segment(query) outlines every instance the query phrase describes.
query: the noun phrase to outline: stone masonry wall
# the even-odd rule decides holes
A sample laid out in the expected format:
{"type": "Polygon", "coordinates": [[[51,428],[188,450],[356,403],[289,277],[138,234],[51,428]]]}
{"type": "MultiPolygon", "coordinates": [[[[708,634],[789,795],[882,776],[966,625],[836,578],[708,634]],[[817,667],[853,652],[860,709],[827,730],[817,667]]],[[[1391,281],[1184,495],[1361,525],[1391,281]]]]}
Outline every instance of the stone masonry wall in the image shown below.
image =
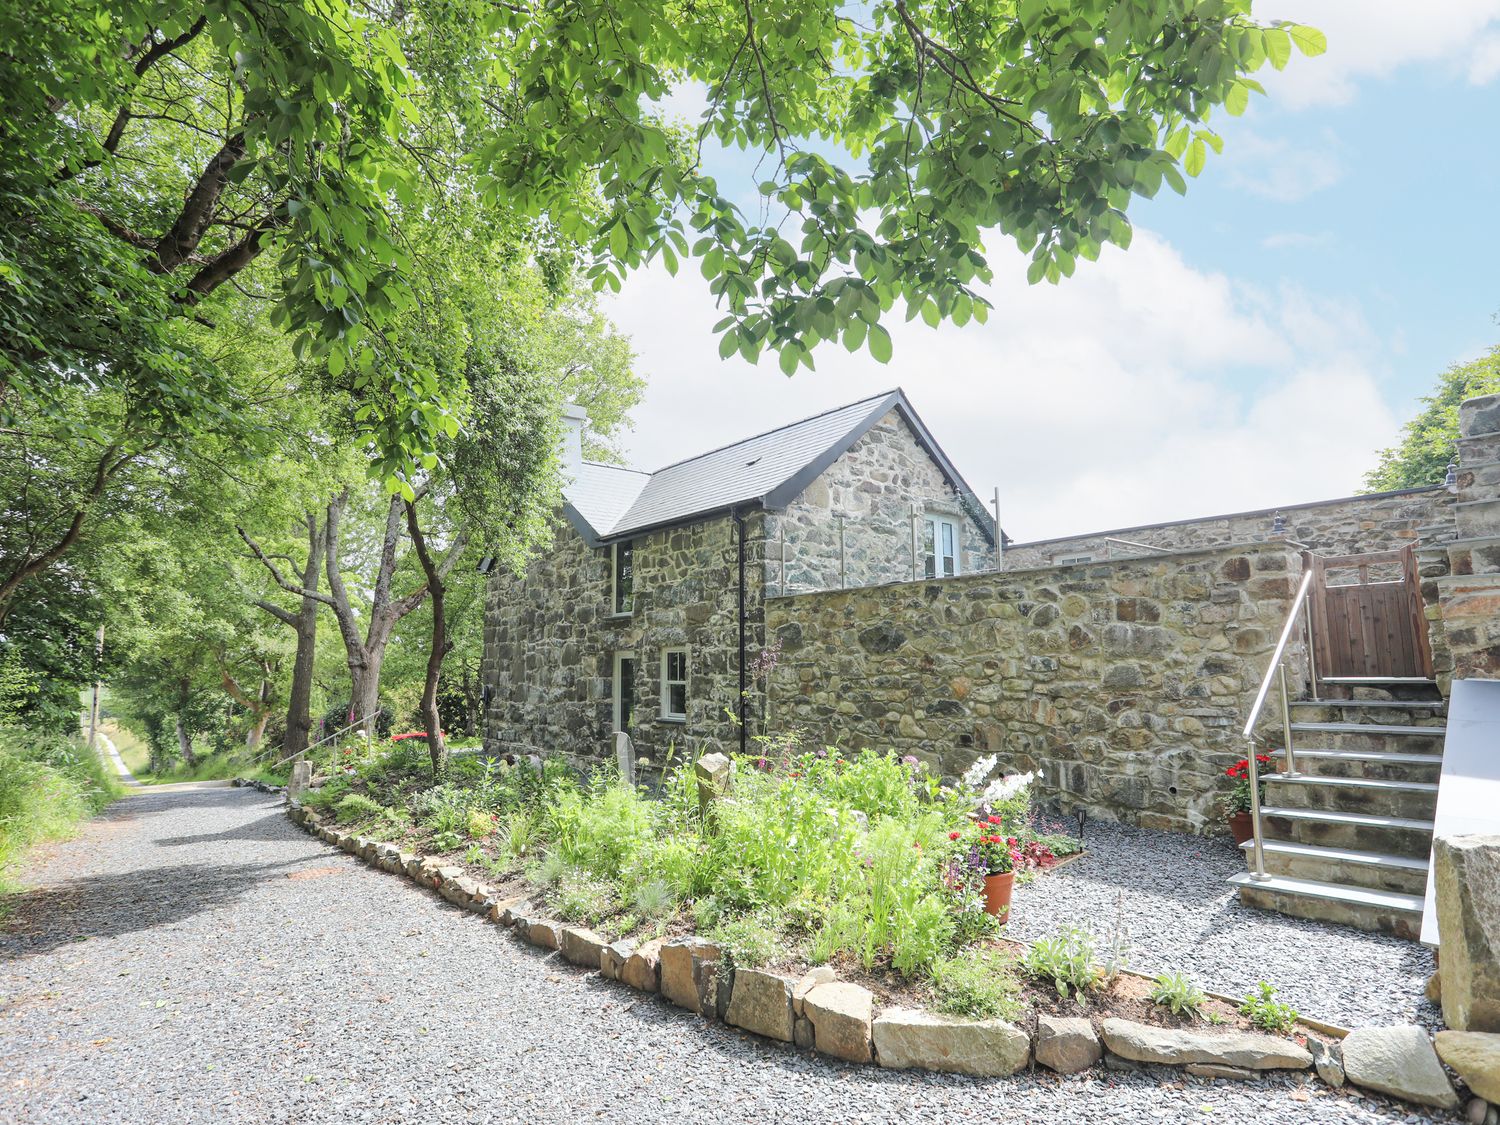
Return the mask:
{"type": "MultiPolygon", "coordinates": [[[[484,731],[487,751],[612,757],[614,657],[620,651],[636,656],[636,724],[630,732],[638,754],[660,763],[674,744],[679,752],[738,749],[739,731],[724,712],[736,704],[738,692],[738,568],[734,521],[724,517],[695,525],[641,536],[634,541],[634,612],[624,616],[611,615],[609,550],[589,548],[569,525],[558,526],[554,546],[533,561],[524,577],[497,571],[487,589],[483,682],[490,690],[484,731]],[[661,662],[663,649],[685,646],[689,649],[687,722],[661,718],[661,662]]],[[[746,517],[747,653],[752,660],[763,644],[763,517],[755,514],[746,517]]]]}
{"type": "Polygon", "coordinates": [[[970,573],[993,568],[993,551],[973,514],[961,508],[959,497],[897,411],[892,410],[781,513],[768,515],[767,588],[775,592],[794,593],[872,585],[913,578],[913,503],[928,512],[952,516],[960,528],[961,572],[970,573]],[[844,578],[840,578],[839,514],[844,517],[844,578]],[[786,574],[783,583],[780,538],[785,533],[786,574]]]}
{"type": "Polygon", "coordinates": [[[1396,491],[1257,511],[1214,516],[1159,525],[1124,528],[1010,546],[1004,553],[1003,567],[1008,570],[1052,565],[1072,556],[1088,555],[1095,559],[1138,556],[1148,553],[1125,545],[1105,543],[1106,536],[1178,551],[1231,543],[1264,542],[1270,540],[1275,516],[1279,510],[1288,523],[1286,537],[1324,555],[1342,555],[1393,550],[1417,541],[1420,528],[1452,522],[1453,497],[1442,486],[1423,489],[1396,491]]]}
{"type": "Polygon", "coordinates": [[[766,631],[784,647],[769,688],[777,729],[801,728],[805,744],[894,749],[919,756],[944,775],[957,776],[982,754],[996,753],[1007,771],[1039,770],[1041,791],[1069,809],[1162,829],[1204,831],[1221,823],[1213,803],[1224,787],[1223,770],[1246,753],[1239,727],[1247,715],[1301,576],[1301,557],[1285,544],[1255,544],[1093,564],[978,575],[768,599],[766,631]]]}

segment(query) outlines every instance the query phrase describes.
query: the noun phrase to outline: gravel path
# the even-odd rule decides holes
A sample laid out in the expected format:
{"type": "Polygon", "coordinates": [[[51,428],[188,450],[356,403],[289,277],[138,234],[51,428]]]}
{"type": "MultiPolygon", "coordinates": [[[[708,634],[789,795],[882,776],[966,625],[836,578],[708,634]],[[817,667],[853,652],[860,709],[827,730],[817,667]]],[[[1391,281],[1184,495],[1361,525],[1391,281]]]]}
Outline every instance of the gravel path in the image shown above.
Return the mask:
{"type": "Polygon", "coordinates": [[[1243,855],[1228,839],[1200,838],[1091,821],[1084,826],[1090,854],[1016,891],[1010,934],[1031,941],[1068,924],[1085,923],[1103,943],[1122,914],[1132,949],[1128,967],[1141,972],[1184,971],[1204,988],[1238,997],[1266,979],[1302,1014],[1345,1026],[1416,1021],[1436,1027],[1442,1015],[1423,995],[1426,980],[1435,969],[1432,953],[1417,943],[1244,907],[1224,879],[1245,867],[1243,855]]]}
{"type": "Polygon", "coordinates": [[[1046,1074],[988,1081],[840,1066],[697,1019],[522,946],[498,928],[318,843],[286,822],[277,799],[248,790],[183,787],[173,792],[146,790],[116,803],[77,840],[42,853],[0,943],[0,1120],[36,1122],[510,1122],[779,1122],[828,1121],[1143,1122],[1383,1122],[1432,1120],[1376,1100],[1283,1079],[1223,1085],[1162,1071],[1057,1078],[1046,1074]]]}

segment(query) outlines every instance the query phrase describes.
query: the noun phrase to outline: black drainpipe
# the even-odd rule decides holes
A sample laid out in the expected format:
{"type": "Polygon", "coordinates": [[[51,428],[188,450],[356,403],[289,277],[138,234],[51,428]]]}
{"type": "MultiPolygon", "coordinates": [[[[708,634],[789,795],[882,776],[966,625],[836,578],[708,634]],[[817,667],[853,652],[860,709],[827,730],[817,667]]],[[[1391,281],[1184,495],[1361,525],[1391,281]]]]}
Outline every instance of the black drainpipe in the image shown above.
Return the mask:
{"type": "Polygon", "coordinates": [[[746,724],[747,683],[746,654],[746,631],[747,619],[746,596],[746,553],[744,535],[744,515],[738,508],[732,514],[736,527],[738,563],[738,664],[739,698],[738,709],[740,754],[747,754],[748,731],[746,724]]]}

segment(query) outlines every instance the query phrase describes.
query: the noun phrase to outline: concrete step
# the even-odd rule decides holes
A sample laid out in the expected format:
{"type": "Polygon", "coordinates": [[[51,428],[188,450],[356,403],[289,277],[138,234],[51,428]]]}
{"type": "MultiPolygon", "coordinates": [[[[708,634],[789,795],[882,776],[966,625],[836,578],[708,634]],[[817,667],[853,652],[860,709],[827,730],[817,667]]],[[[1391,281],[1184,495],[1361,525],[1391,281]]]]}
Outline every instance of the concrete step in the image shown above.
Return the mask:
{"type": "Polygon", "coordinates": [[[1316,777],[1335,778],[1363,778],[1399,781],[1436,782],[1441,774],[1442,753],[1422,753],[1387,751],[1338,750],[1319,748],[1298,748],[1295,755],[1295,763],[1300,773],[1316,777]]]}
{"type": "Polygon", "coordinates": [[[1430,854],[1433,823],[1431,819],[1413,818],[1268,805],[1262,809],[1263,828],[1266,838],[1296,843],[1425,858],[1430,854]]]}
{"type": "Polygon", "coordinates": [[[1290,703],[1291,714],[1298,722],[1379,724],[1392,725],[1443,725],[1447,706],[1440,700],[1408,700],[1324,699],[1320,700],[1295,700],[1290,703]]]}
{"type": "Polygon", "coordinates": [[[1278,875],[1257,882],[1248,872],[1230,876],[1229,882],[1237,888],[1241,901],[1247,905],[1293,916],[1341,923],[1368,931],[1388,933],[1415,941],[1420,931],[1422,900],[1420,896],[1355,887],[1278,875]]]}
{"type": "MultiPolygon", "coordinates": [[[[1411,752],[1441,752],[1447,726],[1408,724],[1336,722],[1306,722],[1294,721],[1291,725],[1294,747],[1298,742],[1333,749],[1406,751],[1411,752]]],[[[1274,741],[1276,731],[1262,731],[1274,741]]]]}
{"type": "MultiPolygon", "coordinates": [[[[1262,843],[1266,873],[1320,882],[1420,896],[1424,894],[1428,875],[1428,860],[1419,858],[1384,853],[1315,846],[1268,840],[1262,843]]],[[[1253,862],[1252,841],[1242,845],[1249,866],[1253,862]]]]}
{"type": "Polygon", "coordinates": [[[1435,813],[1438,785],[1434,782],[1313,776],[1300,774],[1293,776],[1273,774],[1266,775],[1266,799],[1269,804],[1282,808],[1370,814],[1418,820],[1431,820],[1435,813]]]}
{"type": "Polygon", "coordinates": [[[1337,677],[1320,677],[1318,695],[1323,699],[1343,699],[1365,701],[1417,701],[1440,702],[1442,697],[1435,680],[1417,677],[1386,677],[1341,676],[1337,677]]]}

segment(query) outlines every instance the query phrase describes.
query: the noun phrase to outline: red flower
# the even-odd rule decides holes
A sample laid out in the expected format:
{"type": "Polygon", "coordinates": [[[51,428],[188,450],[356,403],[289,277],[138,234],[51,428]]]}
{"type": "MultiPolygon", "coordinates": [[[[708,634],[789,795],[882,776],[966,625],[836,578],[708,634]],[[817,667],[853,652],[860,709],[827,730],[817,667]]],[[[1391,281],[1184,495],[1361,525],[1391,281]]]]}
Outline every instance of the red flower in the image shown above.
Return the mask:
{"type": "Polygon", "coordinates": [[[998,825],[1002,822],[999,816],[992,815],[987,818],[987,823],[994,825],[998,825]]]}
{"type": "Polygon", "coordinates": [[[960,838],[961,832],[957,831],[953,831],[949,833],[949,840],[956,840],[960,838]]]}

